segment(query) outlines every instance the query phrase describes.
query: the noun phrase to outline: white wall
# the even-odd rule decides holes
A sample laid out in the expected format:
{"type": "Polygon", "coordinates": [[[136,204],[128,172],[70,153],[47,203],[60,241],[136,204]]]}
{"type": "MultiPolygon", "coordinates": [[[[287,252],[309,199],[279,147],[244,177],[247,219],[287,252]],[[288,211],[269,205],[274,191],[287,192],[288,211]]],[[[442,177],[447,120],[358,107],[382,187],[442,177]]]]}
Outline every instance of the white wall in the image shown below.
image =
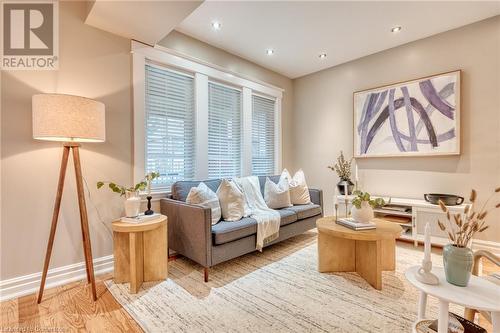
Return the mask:
{"type": "MultiPolygon", "coordinates": [[[[397,158],[371,158],[359,160],[360,184],[363,189],[375,194],[420,198],[427,192],[454,193],[467,197],[471,188],[478,189],[481,201],[500,184],[500,16],[375,54],[294,80],[293,119],[294,150],[293,165],[304,169],[310,185],[325,189],[326,214],[332,213],[334,187],[339,178],[326,167],[333,164],[340,150],[352,157],[353,122],[352,95],[355,91],[462,68],[462,152],[461,156],[397,158]]],[[[477,238],[488,240],[500,241],[500,209],[489,217],[491,228],[477,238]]]]}

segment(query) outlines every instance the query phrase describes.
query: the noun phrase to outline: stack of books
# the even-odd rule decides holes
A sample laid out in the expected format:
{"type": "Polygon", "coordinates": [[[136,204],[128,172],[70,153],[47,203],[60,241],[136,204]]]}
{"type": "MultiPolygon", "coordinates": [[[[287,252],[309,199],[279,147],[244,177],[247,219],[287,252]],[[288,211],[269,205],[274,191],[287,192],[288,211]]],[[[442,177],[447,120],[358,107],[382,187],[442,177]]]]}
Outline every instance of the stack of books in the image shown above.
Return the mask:
{"type": "Polygon", "coordinates": [[[376,224],[371,222],[365,223],[359,222],[355,220],[352,218],[341,218],[337,220],[337,224],[344,226],[353,230],[365,230],[374,229],[376,228],[376,224]]]}
{"type": "Polygon", "coordinates": [[[155,220],[159,218],[161,214],[157,213],[153,213],[152,215],[148,215],[140,214],[138,216],[134,217],[123,217],[119,220],[122,222],[129,223],[138,224],[150,221],[155,220]]]}

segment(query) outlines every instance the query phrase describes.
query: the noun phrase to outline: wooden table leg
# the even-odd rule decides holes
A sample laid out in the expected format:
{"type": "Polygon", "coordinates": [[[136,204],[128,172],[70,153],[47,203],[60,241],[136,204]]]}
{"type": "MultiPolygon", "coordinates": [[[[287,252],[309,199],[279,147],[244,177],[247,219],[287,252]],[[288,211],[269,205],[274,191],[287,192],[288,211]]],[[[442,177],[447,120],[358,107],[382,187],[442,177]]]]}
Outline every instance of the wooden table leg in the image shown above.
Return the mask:
{"type": "Polygon", "coordinates": [[[439,310],[438,329],[438,333],[448,333],[449,310],[449,302],[443,300],[439,300],[439,310]]]}
{"type": "Polygon", "coordinates": [[[325,233],[319,232],[318,235],[318,272],[350,272],[355,271],[355,241],[332,236],[325,233]]]}
{"type": "Polygon", "coordinates": [[[392,239],[388,240],[382,240],[381,243],[381,248],[382,270],[385,271],[394,271],[396,267],[396,257],[395,255],[396,241],[395,239],[392,239]]]}
{"type": "Polygon", "coordinates": [[[144,280],[144,269],[143,260],[144,256],[143,251],[143,232],[129,232],[130,260],[130,293],[137,293],[139,290],[144,280]]]}
{"type": "Polygon", "coordinates": [[[422,320],[425,318],[426,314],[427,296],[426,292],[420,291],[419,297],[418,314],[418,320],[422,320]]]}
{"type": "Polygon", "coordinates": [[[382,288],[382,276],[381,251],[381,241],[355,241],[356,260],[356,272],[368,282],[372,286],[376,289],[381,290],[382,288]]]}
{"type": "Polygon", "coordinates": [[[163,280],[167,278],[168,260],[167,231],[166,223],[155,229],[147,231],[143,233],[144,263],[144,281],[150,281],[163,280]]]}
{"type": "Polygon", "coordinates": [[[493,312],[491,313],[492,321],[492,333],[500,333],[500,312],[493,312]]]}

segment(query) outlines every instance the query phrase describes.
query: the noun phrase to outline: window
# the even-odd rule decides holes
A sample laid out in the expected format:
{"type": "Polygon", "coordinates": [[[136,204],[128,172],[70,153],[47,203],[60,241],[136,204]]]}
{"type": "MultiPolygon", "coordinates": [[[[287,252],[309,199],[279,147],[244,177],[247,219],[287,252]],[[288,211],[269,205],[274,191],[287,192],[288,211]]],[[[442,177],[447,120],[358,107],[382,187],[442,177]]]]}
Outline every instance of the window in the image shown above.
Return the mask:
{"type": "Polygon", "coordinates": [[[194,162],[195,158],[195,128],[194,91],[194,78],[190,76],[151,64],[146,64],[145,83],[145,164],[145,172],[158,171],[161,175],[159,179],[155,180],[154,188],[169,188],[171,184],[178,180],[193,179],[195,170],[194,162]]]}
{"type": "Polygon", "coordinates": [[[270,175],[275,173],[275,100],[254,95],[252,97],[252,175],[270,175]]]}
{"type": "Polygon", "coordinates": [[[242,139],[242,118],[241,91],[230,87],[211,82],[209,82],[208,95],[208,178],[227,178],[241,175],[242,139]]]}
{"type": "Polygon", "coordinates": [[[199,62],[193,59],[165,49],[160,46],[151,47],[132,40],[133,86],[134,163],[133,170],[134,183],[142,180],[146,173],[156,171],[160,172],[160,178],[153,183],[154,199],[159,198],[169,191],[173,183],[181,180],[227,178],[243,176],[273,174],[281,167],[280,152],[281,148],[280,135],[282,89],[257,80],[251,80],[235,73],[217,66],[199,62]]]}

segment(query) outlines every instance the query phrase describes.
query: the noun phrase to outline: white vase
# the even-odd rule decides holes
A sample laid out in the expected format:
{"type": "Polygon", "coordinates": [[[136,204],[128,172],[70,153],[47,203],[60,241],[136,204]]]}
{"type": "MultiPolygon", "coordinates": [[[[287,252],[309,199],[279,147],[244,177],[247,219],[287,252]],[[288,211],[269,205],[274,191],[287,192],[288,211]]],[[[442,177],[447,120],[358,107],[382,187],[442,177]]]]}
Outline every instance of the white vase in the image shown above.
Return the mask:
{"type": "Polygon", "coordinates": [[[138,192],[126,192],[126,200],[125,198],[124,203],[125,213],[126,217],[135,217],[139,215],[140,208],[141,204],[141,199],[138,192]]]}
{"type": "Polygon", "coordinates": [[[374,214],[373,209],[367,201],[363,201],[361,204],[361,208],[359,209],[354,206],[353,206],[351,210],[352,218],[356,221],[363,223],[367,223],[371,221],[374,217],[374,214]]]}

